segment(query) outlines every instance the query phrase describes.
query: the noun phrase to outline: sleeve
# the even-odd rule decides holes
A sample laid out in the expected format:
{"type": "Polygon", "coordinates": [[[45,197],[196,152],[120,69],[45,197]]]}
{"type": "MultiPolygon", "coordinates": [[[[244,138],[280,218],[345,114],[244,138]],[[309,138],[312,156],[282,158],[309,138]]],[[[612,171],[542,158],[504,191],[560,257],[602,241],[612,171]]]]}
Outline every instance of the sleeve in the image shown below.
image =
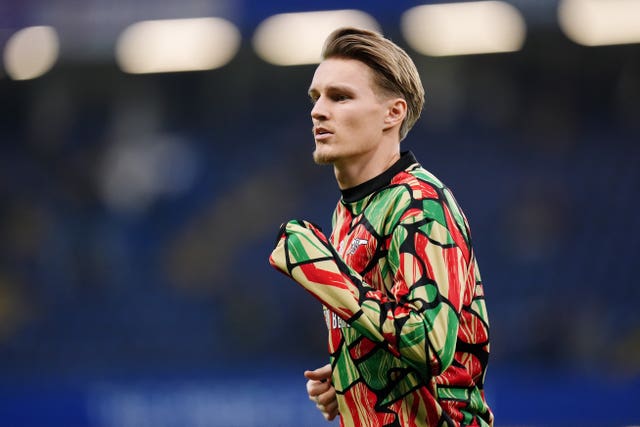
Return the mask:
{"type": "Polygon", "coordinates": [[[414,367],[424,376],[439,375],[451,364],[455,350],[462,297],[469,272],[463,255],[444,226],[436,221],[427,220],[419,210],[405,214],[390,236],[388,258],[394,279],[392,298],[365,283],[360,275],[343,261],[319,228],[306,221],[294,220],[283,225],[269,261],[273,266],[297,282],[329,308],[365,336],[375,342],[386,343],[388,350],[414,367]]]}

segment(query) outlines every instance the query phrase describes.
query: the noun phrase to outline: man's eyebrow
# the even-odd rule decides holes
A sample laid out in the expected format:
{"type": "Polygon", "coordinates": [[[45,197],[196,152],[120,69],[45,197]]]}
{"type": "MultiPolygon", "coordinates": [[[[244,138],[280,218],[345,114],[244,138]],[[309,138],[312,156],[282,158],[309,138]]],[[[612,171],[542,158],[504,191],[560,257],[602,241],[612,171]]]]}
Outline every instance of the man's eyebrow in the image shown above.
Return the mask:
{"type": "Polygon", "coordinates": [[[353,91],[352,87],[348,84],[345,84],[338,83],[330,85],[327,88],[328,91],[332,90],[337,91],[353,91]]]}
{"type": "MultiPolygon", "coordinates": [[[[342,91],[351,92],[353,91],[352,87],[346,84],[331,84],[327,86],[326,85],[325,90],[326,92],[335,91],[342,91]]],[[[318,94],[319,92],[318,90],[313,87],[309,87],[308,93],[310,96],[314,94],[318,94]]]]}

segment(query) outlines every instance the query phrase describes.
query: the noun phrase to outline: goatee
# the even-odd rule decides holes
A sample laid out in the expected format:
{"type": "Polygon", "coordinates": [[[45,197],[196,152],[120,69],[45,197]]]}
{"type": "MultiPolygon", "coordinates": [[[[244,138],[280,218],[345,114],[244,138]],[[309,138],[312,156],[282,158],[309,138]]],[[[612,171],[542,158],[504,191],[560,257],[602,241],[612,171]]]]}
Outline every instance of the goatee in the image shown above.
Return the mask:
{"type": "Polygon", "coordinates": [[[332,164],[335,160],[329,155],[321,153],[316,149],[313,153],[313,159],[315,163],[319,165],[323,165],[332,164]]]}

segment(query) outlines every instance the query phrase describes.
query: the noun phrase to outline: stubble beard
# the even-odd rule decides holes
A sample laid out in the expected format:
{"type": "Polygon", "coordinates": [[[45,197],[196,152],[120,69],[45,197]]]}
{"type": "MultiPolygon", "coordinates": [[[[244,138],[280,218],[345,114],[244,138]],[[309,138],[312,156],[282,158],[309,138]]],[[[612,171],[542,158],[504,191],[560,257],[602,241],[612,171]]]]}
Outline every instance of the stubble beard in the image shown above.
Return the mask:
{"type": "Polygon", "coordinates": [[[322,151],[317,149],[319,148],[316,148],[313,153],[313,159],[316,164],[321,165],[325,165],[332,164],[334,163],[336,159],[331,154],[320,152],[322,151]]]}

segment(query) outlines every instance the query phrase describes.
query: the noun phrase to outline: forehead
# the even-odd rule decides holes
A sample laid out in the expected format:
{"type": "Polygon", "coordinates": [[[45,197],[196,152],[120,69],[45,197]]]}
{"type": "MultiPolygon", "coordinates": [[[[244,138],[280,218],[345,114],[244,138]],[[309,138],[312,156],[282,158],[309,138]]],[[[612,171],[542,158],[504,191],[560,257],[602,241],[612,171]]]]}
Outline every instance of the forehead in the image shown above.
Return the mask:
{"type": "Polygon", "coordinates": [[[373,89],[373,72],[369,66],[362,62],[354,59],[336,58],[329,58],[320,63],[316,69],[310,86],[309,91],[320,91],[327,87],[338,86],[348,86],[354,89],[373,89]]]}

